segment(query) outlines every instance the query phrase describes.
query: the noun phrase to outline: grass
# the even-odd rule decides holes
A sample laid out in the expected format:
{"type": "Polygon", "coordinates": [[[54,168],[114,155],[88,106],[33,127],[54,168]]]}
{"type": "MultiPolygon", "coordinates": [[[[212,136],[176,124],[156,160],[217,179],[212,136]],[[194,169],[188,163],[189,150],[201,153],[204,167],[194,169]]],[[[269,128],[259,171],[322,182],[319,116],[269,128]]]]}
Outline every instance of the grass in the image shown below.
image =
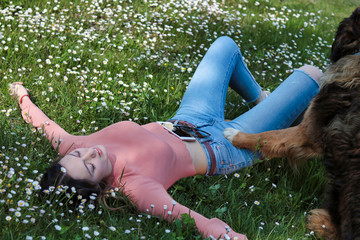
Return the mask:
{"type": "MultiPolygon", "coordinates": [[[[201,239],[190,218],[170,224],[158,218],[134,211],[114,212],[101,207],[93,210],[73,211],[63,206],[38,201],[35,186],[42,173],[57,155],[41,134],[23,121],[18,105],[9,95],[7,84],[21,80],[30,90],[31,98],[47,115],[72,134],[89,134],[118,121],[131,120],[141,124],[170,118],[176,110],[191,77],[210,44],[219,36],[228,35],[238,43],[252,73],[265,89],[273,90],[288,76],[291,70],[305,64],[312,64],[324,70],[329,63],[328,58],[336,27],[343,18],[349,16],[356,6],[355,1],[340,2],[335,0],[321,1],[306,0],[288,1],[219,0],[215,1],[193,1],[177,0],[171,1],[149,0],[108,1],[104,0],[45,1],[41,0],[15,1],[4,0],[0,4],[0,205],[0,239],[82,239],[86,238],[101,239],[201,239]]],[[[305,227],[306,212],[321,205],[325,181],[321,160],[312,159],[296,175],[289,167],[285,159],[275,159],[269,162],[258,164],[228,176],[210,177],[198,176],[179,180],[169,191],[176,200],[210,218],[217,217],[228,223],[236,231],[246,234],[249,239],[312,239],[316,238],[305,227]]],[[[226,117],[232,119],[249,108],[240,98],[230,90],[226,106],[226,117]]]]}

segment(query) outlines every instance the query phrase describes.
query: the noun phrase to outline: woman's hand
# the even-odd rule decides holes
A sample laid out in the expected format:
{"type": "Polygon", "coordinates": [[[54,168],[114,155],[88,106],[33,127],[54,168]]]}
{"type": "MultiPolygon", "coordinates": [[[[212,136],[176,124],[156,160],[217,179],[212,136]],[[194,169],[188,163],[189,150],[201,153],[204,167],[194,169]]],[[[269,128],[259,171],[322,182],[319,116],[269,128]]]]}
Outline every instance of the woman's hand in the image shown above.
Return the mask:
{"type": "Polygon", "coordinates": [[[28,91],[22,84],[24,83],[20,82],[15,82],[10,84],[9,83],[9,88],[10,94],[14,96],[21,105],[21,102],[24,97],[29,97],[28,92],[28,91]]]}

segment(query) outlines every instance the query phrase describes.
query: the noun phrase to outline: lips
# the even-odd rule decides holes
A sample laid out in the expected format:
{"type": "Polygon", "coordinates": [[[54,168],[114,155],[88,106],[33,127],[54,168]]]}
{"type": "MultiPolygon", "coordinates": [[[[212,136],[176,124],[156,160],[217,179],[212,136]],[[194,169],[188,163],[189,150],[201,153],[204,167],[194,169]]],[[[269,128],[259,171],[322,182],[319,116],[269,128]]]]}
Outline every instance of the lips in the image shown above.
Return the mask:
{"type": "Polygon", "coordinates": [[[102,153],[100,149],[98,148],[94,148],[98,153],[101,158],[102,154],[102,153]]]}

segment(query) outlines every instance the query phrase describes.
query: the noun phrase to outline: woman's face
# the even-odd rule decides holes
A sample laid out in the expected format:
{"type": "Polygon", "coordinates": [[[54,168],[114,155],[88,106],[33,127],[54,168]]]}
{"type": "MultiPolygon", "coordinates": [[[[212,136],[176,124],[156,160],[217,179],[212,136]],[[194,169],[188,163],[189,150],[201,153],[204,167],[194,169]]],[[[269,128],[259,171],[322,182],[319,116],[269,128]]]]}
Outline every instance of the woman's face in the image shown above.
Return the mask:
{"type": "Polygon", "coordinates": [[[87,148],[80,148],[76,149],[65,156],[58,163],[63,166],[66,170],[66,174],[75,179],[84,179],[89,180],[95,182],[99,182],[110,175],[112,171],[112,165],[108,157],[105,147],[101,145],[98,145],[93,147],[87,148]]]}

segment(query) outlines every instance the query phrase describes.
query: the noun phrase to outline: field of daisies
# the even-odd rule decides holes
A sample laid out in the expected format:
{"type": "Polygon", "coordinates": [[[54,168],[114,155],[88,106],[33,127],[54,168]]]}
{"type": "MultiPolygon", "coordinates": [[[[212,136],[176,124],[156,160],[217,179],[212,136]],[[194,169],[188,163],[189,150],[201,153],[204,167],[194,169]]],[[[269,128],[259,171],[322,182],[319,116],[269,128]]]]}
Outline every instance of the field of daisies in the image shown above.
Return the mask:
{"type": "MultiPolygon", "coordinates": [[[[129,120],[140,124],[168,119],[174,114],[194,71],[212,42],[219,37],[225,35],[232,37],[240,47],[246,62],[254,76],[264,89],[272,91],[296,68],[304,64],[312,64],[324,70],[329,63],[328,58],[336,27],[343,18],[349,16],[356,6],[355,1],[271,0],[34,0],[1,0],[0,5],[0,234],[0,239],[202,239],[189,216],[170,224],[159,218],[125,207],[123,211],[112,211],[89,202],[76,209],[71,209],[58,202],[38,201],[39,181],[44,171],[57,155],[40,131],[23,122],[17,102],[9,94],[7,84],[21,80],[29,90],[31,99],[50,117],[71,134],[83,135],[92,133],[118,121],[129,120]]],[[[321,160],[314,159],[305,164],[297,173],[290,169],[285,159],[275,159],[269,162],[260,163],[231,175],[215,177],[198,176],[181,180],[169,189],[169,193],[179,202],[210,218],[217,217],[229,224],[236,231],[246,234],[249,239],[315,239],[314,234],[305,228],[305,221],[308,210],[322,206],[325,181],[321,160]]],[[[229,89],[225,116],[230,120],[251,107],[229,89]]],[[[117,207],[120,203],[110,198],[110,204],[117,207]]]]}

